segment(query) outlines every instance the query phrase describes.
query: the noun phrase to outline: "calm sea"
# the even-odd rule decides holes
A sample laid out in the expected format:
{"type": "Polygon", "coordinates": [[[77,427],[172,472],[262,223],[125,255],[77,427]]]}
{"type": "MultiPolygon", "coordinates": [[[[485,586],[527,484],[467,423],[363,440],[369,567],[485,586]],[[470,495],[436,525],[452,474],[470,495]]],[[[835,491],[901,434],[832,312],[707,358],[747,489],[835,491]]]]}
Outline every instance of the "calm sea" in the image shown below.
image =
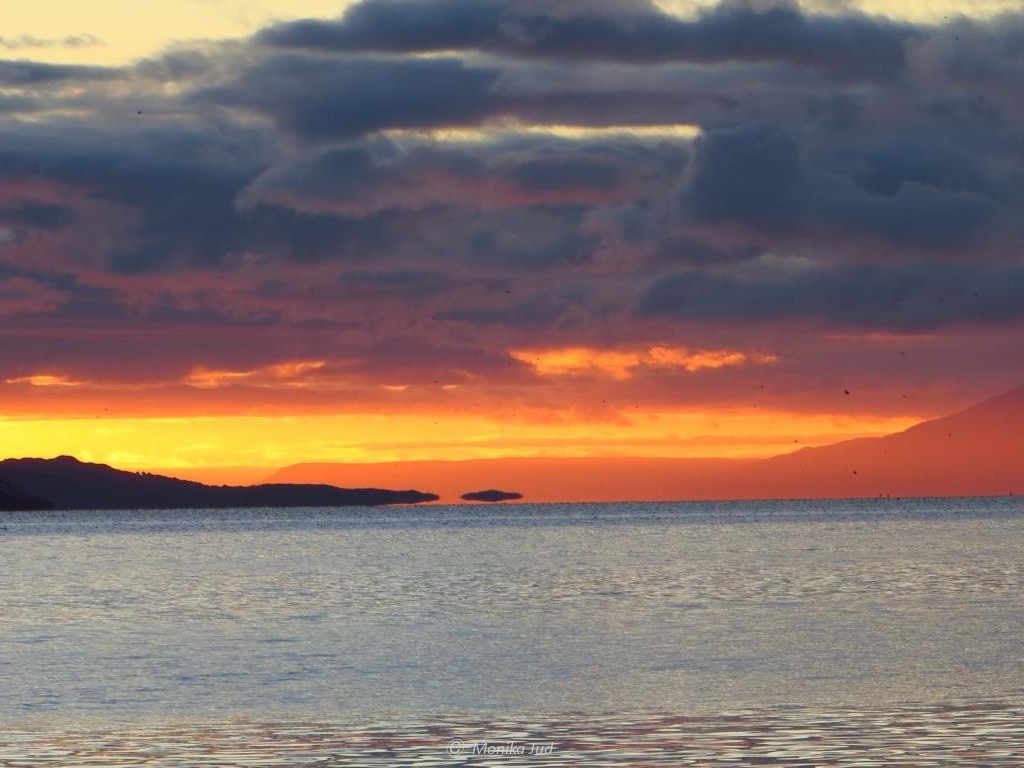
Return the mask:
{"type": "Polygon", "coordinates": [[[817,766],[1023,765],[1024,756],[1024,499],[1007,498],[812,502],[476,506],[367,509],[0,513],[0,766],[383,766],[746,765],[817,766]]]}

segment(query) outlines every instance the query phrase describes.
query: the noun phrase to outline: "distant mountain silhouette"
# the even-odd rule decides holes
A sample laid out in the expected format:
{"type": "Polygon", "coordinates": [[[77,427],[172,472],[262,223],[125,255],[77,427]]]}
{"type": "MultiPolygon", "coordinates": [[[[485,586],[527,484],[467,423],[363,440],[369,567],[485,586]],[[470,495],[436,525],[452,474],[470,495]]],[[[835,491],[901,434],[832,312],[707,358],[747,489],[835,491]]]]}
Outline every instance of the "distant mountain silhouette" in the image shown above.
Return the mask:
{"type": "Polygon", "coordinates": [[[997,495],[1024,493],[1024,389],[1023,385],[953,415],[921,423],[902,432],[882,437],[851,440],[832,445],[807,449],[752,464],[739,473],[744,485],[757,489],[758,495],[783,498],[800,497],[939,496],[997,495]]]}
{"type": "Polygon", "coordinates": [[[417,503],[438,500],[436,495],[412,490],[396,491],[371,488],[345,489],[323,484],[270,484],[251,486],[213,486],[157,475],[117,470],[106,465],[81,462],[72,457],[64,456],[53,459],[25,458],[0,461],[0,505],[10,500],[14,508],[38,509],[41,499],[56,509],[135,509],[323,506],[370,506],[417,503]]]}
{"type": "Polygon", "coordinates": [[[492,489],[490,490],[479,491],[462,494],[460,498],[467,501],[472,501],[492,503],[507,501],[518,500],[523,498],[523,494],[515,492],[510,492],[492,489]]]}
{"type": "Polygon", "coordinates": [[[750,463],[744,460],[619,457],[578,458],[574,457],[519,457],[491,459],[438,460],[360,464],[324,463],[303,463],[282,468],[268,477],[268,482],[327,482],[337,485],[367,484],[387,486],[399,481],[417,485],[429,485],[445,502],[459,500],[466,487],[514,488],[531,502],[606,501],[650,501],[691,498],[715,498],[711,494],[724,486],[719,478],[750,463]]]}
{"type": "Polygon", "coordinates": [[[401,476],[413,483],[428,482],[446,498],[457,498],[460,488],[485,482],[519,489],[532,501],[616,501],[787,498],[831,498],[889,496],[956,496],[1024,494],[1024,385],[958,413],[919,424],[905,431],[882,437],[857,439],[759,460],[640,458],[522,458],[403,462],[368,464],[298,464],[278,470],[269,479],[280,482],[384,483],[401,476]]]}

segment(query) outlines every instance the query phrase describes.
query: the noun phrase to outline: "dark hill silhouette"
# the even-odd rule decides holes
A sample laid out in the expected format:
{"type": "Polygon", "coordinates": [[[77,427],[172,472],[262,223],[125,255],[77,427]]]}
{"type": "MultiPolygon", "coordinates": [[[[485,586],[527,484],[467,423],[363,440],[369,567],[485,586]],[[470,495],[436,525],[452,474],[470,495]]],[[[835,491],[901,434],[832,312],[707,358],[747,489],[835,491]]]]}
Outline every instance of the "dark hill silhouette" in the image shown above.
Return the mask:
{"type": "Polygon", "coordinates": [[[25,458],[0,461],[0,482],[18,490],[24,499],[44,499],[57,509],[136,509],[327,506],[370,506],[417,503],[437,500],[437,496],[412,490],[396,491],[369,488],[345,489],[323,484],[270,484],[251,486],[214,486],[157,475],[122,471],[101,464],[85,463],[67,455],[53,459],[25,458]]]}
{"type": "Polygon", "coordinates": [[[46,500],[29,495],[7,482],[0,481],[0,510],[36,510],[51,509],[53,505],[46,500]]]}

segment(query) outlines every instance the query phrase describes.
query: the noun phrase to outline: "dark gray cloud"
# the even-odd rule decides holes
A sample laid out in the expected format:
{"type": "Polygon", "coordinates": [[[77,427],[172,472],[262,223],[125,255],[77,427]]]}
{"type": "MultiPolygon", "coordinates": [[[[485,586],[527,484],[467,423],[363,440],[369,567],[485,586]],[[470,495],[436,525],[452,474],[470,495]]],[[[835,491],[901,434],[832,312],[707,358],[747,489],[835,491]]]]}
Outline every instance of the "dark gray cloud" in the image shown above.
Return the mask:
{"type": "Polygon", "coordinates": [[[747,61],[786,62],[860,78],[886,78],[898,73],[904,65],[904,44],[919,33],[914,27],[859,15],[833,16],[810,16],[794,6],[777,6],[761,11],[740,4],[719,6],[693,21],[681,20],[652,6],[630,7],[618,15],[584,10],[562,15],[557,5],[542,13],[537,6],[497,0],[365,0],[351,7],[338,22],[308,20],[283,24],[264,31],[258,40],[272,46],[355,52],[405,53],[468,50],[505,54],[510,56],[643,63],[674,61],[708,62],[747,61]]]}
{"type": "Polygon", "coordinates": [[[784,129],[773,125],[750,123],[728,129],[712,131],[697,141],[692,177],[688,191],[692,208],[699,217],[710,219],[749,218],[766,217],[786,206],[786,199],[796,184],[799,171],[799,146],[784,129]]]}
{"type": "Polygon", "coordinates": [[[311,264],[326,261],[370,261],[396,249],[400,241],[394,217],[382,213],[368,217],[350,217],[341,215],[304,213],[288,208],[261,204],[246,214],[243,222],[244,230],[250,239],[249,248],[270,254],[276,254],[296,263],[311,264]]]}
{"type": "Polygon", "coordinates": [[[1024,36],[1024,16],[1019,13],[1003,14],[988,20],[977,20],[956,16],[940,26],[933,28],[910,48],[918,71],[923,75],[942,80],[949,86],[955,88],[969,87],[980,95],[989,95],[1007,86],[1013,87],[1024,73],[1024,57],[1022,51],[1024,36]]]}
{"type": "Polygon", "coordinates": [[[175,189],[181,197],[201,193],[200,185],[219,176],[248,177],[266,164],[272,144],[262,133],[242,125],[170,119],[154,124],[139,118],[133,112],[110,121],[57,117],[29,124],[14,122],[0,126],[0,181],[44,179],[91,187],[106,197],[127,203],[146,203],[152,196],[157,199],[175,189]]]}
{"type": "Polygon", "coordinates": [[[584,188],[603,189],[616,187],[622,183],[622,179],[612,165],[593,159],[576,158],[572,159],[537,159],[524,162],[512,170],[511,177],[514,183],[527,190],[555,190],[567,188],[584,188]]]}
{"type": "Polygon", "coordinates": [[[422,270],[401,269],[385,272],[349,272],[341,276],[337,282],[338,287],[345,291],[361,295],[416,297],[438,293],[454,286],[454,280],[450,274],[437,270],[422,270]]]}
{"type": "Polygon", "coordinates": [[[134,168],[130,173],[114,175],[105,191],[123,202],[129,200],[143,212],[142,243],[130,253],[120,253],[111,263],[119,271],[144,271],[182,262],[199,266],[218,266],[231,253],[240,249],[242,244],[234,206],[235,197],[247,179],[245,175],[222,168],[155,163],[148,167],[134,168]]]}
{"type": "Polygon", "coordinates": [[[513,297],[509,300],[501,301],[489,296],[487,302],[467,302],[464,306],[451,308],[437,313],[438,320],[483,326],[495,326],[524,329],[534,332],[544,329],[552,330],[571,325],[580,314],[589,314],[587,307],[590,297],[590,289],[580,285],[573,285],[539,291],[526,297],[513,297]]]}
{"type": "Polygon", "coordinates": [[[753,244],[746,244],[738,246],[721,246],[709,241],[686,235],[678,235],[665,238],[659,245],[657,253],[659,259],[668,264],[682,264],[705,267],[726,265],[751,260],[763,255],[763,249],[753,244]]]}
{"type": "Polygon", "coordinates": [[[5,96],[0,96],[0,114],[24,113],[35,111],[38,105],[36,100],[23,96],[5,96]]]}
{"type": "Polygon", "coordinates": [[[537,269],[555,265],[583,265],[591,261],[599,240],[598,236],[585,231],[582,222],[588,210],[585,206],[568,205],[539,208],[503,210],[481,215],[468,224],[460,250],[474,263],[502,266],[513,269],[537,269]]]}
{"type": "Polygon", "coordinates": [[[134,243],[109,253],[109,265],[117,272],[141,273],[173,266],[216,266],[245,243],[235,206],[237,194],[261,167],[266,150],[260,137],[247,129],[199,128],[189,124],[171,123],[155,128],[140,125],[112,128],[58,120],[41,127],[16,127],[0,133],[0,183],[44,179],[81,190],[81,194],[117,203],[138,212],[139,224],[130,233],[134,243]]]}
{"type": "Polygon", "coordinates": [[[949,190],[916,182],[903,183],[894,195],[866,194],[848,184],[837,182],[821,189],[815,198],[813,189],[809,191],[806,209],[808,220],[821,222],[825,227],[852,235],[875,236],[896,244],[937,249],[962,248],[979,239],[985,225],[995,210],[995,202],[986,196],[969,191],[949,190]]]}
{"type": "Polygon", "coordinates": [[[978,166],[978,159],[970,156],[949,137],[933,137],[896,134],[864,142],[859,152],[850,151],[850,164],[854,166],[854,178],[867,192],[887,196],[896,196],[905,183],[915,183],[941,189],[982,193],[992,193],[995,187],[978,166]]]}
{"type": "Polygon", "coordinates": [[[28,201],[18,201],[11,204],[0,205],[0,224],[31,229],[48,230],[55,230],[69,225],[75,219],[75,210],[69,206],[28,201]]]}
{"type": "Polygon", "coordinates": [[[749,123],[710,131],[697,142],[691,176],[684,194],[685,207],[698,219],[706,221],[743,221],[772,232],[826,231],[876,237],[905,245],[941,248],[963,246],[975,239],[999,205],[999,184],[986,173],[983,158],[970,157],[945,137],[913,137],[897,134],[886,136],[838,140],[803,129],[799,134],[776,124],[749,123]]]}
{"type": "Polygon", "coordinates": [[[0,85],[11,87],[39,86],[70,81],[107,81],[115,79],[122,74],[121,70],[113,68],[42,63],[26,60],[0,60],[0,85]]]}
{"type": "Polygon", "coordinates": [[[262,200],[315,212],[333,211],[357,215],[388,209],[421,209],[429,206],[454,205],[482,208],[583,204],[595,204],[631,197],[641,185],[660,185],[660,191],[675,183],[679,167],[679,150],[621,142],[613,145],[539,137],[473,146],[442,146],[429,141],[394,142],[377,139],[306,153],[291,162],[279,164],[252,182],[240,199],[246,207],[262,200]]]}
{"type": "Polygon", "coordinates": [[[497,69],[467,66],[459,59],[325,59],[292,55],[270,56],[246,70],[237,81],[197,94],[197,100],[248,108],[271,116],[288,130],[309,139],[346,139],[389,128],[423,128],[472,125],[491,113],[491,89],[500,73],[497,69]]]}
{"type": "Polygon", "coordinates": [[[326,261],[366,261],[395,247],[399,240],[392,232],[397,229],[391,217],[382,214],[368,217],[308,213],[274,205],[261,205],[239,212],[232,204],[238,186],[218,190],[210,189],[202,196],[190,201],[172,199],[162,208],[158,203],[147,209],[144,222],[132,244],[111,254],[109,265],[113,271],[123,274],[138,274],[191,268],[223,272],[232,270],[240,254],[253,253],[271,259],[300,264],[314,264],[326,261]]]}
{"type": "Polygon", "coordinates": [[[446,152],[428,147],[402,152],[392,142],[376,141],[360,144],[319,150],[298,158],[290,163],[277,165],[252,183],[241,198],[244,205],[250,206],[261,200],[279,201],[296,208],[314,210],[328,208],[364,213],[391,207],[416,207],[443,202],[436,184],[430,182],[440,180],[454,184],[471,182],[483,177],[484,165],[466,153],[457,150],[446,152]]]}
{"type": "Polygon", "coordinates": [[[807,267],[770,271],[765,274],[724,274],[695,269],[656,280],[640,299],[636,311],[642,316],[665,316],[680,319],[746,323],[767,321],[811,320],[826,325],[883,328],[917,331],[953,324],[1017,321],[1024,319],[1024,265],[983,265],[967,263],[916,262],[891,265],[871,264],[807,267]]]}
{"type": "Polygon", "coordinates": [[[691,319],[753,324],[809,319],[832,325],[923,330],[960,322],[995,323],[1020,320],[1024,184],[1024,107],[1019,97],[1022,19],[925,27],[846,14],[817,16],[784,5],[760,11],[730,3],[683,21],[642,3],[558,5],[490,0],[369,0],[334,22],[310,21],[274,26],[252,41],[175,50],[121,70],[0,61],[1,112],[36,111],[31,122],[0,116],[0,266],[39,264],[32,281],[62,293],[61,314],[100,317],[103,305],[140,296],[138,310],[172,323],[213,323],[235,311],[283,322],[292,313],[342,328],[386,325],[418,308],[444,321],[543,336],[545,327],[585,336],[618,323],[671,323],[691,319]],[[599,127],[694,125],[701,131],[695,142],[673,135],[515,133],[522,122],[599,127]],[[429,128],[482,128],[474,139],[429,136],[429,128]]]}
{"type": "Polygon", "coordinates": [[[134,66],[134,72],[144,78],[163,83],[170,82],[186,83],[230,68],[235,65],[234,57],[224,52],[217,53],[195,49],[179,49],[165,52],[158,56],[140,60],[134,66]]]}

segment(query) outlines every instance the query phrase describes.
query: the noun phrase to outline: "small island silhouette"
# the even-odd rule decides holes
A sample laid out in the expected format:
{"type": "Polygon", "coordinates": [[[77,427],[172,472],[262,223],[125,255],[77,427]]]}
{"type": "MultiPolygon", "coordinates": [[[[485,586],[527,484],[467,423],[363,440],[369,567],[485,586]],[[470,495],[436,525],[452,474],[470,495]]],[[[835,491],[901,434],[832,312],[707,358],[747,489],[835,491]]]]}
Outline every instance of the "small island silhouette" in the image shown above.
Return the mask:
{"type": "Polygon", "coordinates": [[[325,484],[298,484],[278,483],[249,486],[214,486],[153,474],[117,470],[107,465],[82,462],[71,456],[62,456],[52,459],[29,458],[0,460],[0,509],[11,510],[68,509],[185,509],[251,507],[306,507],[379,506],[393,504],[412,504],[438,500],[438,495],[412,490],[389,490],[374,488],[347,489],[325,484]]]}
{"type": "Polygon", "coordinates": [[[462,494],[460,498],[467,501],[475,501],[492,503],[522,499],[523,495],[520,493],[491,489],[489,490],[479,491],[462,494]]]}

